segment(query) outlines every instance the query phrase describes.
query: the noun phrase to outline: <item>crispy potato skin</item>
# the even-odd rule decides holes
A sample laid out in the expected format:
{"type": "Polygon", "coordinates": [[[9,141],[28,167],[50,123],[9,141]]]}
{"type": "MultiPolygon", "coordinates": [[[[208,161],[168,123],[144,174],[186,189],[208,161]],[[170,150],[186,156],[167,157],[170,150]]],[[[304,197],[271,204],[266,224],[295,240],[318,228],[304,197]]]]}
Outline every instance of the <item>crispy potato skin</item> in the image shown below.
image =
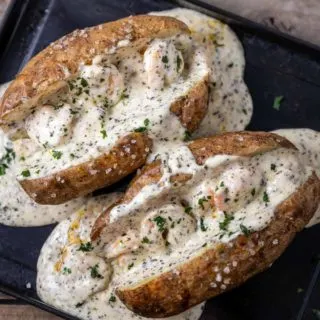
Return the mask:
{"type": "Polygon", "coordinates": [[[311,177],[293,194],[276,208],[275,217],[268,227],[258,232],[253,233],[247,237],[241,235],[231,242],[233,246],[226,244],[221,244],[209,249],[205,249],[195,257],[176,268],[175,272],[169,271],[135,286],[117,289],[117,295],[126,306],[134,312],[145,317],[166,317],[177,314],[199,303],[240,285],[256,274],[268,268],[283,252],[293,239],[297,232],[301,231],[308,222],[316,209],[320,198],[320,184],[315,172],[311,177]],[[229,279],[225,289],[221,286],[225,283],[217,281],[218,274],[222,275],[222,279],[229,279]],[[228,274],[224,273],[225,267],[230,270],[228,274]],[[235,261],[237,263],[236,268],[231,264],[235,261]]]}
{"type": "Polygon", "coordinates": [[[34,201],[41,204],[51,204],[53,205],[63,203],[74,198],[88,194],[95,190],[112,184],[129,174],[140,167],[145,163],[148,154],[152,147],[152,141],[146,134],[138,133],[131,133],[122,139],[107,153],[85,163],[65,169],[46,177],[35,179],[28,179],[19,181],[23,188],[34,201]]]}
{"type": "Polygon", "coordinates": [[[198,83],[189,91],[187,95],[180,98],[171,105],[170,109],[180,120],[182,124],[190,133],[196,130],[203,119],[207,111],[209,90],[208,83],[208,76],[202,80],[202,81],[198,83]]]}
{"type": "MultiPolygon", "coordinates": [[[[320,182],[315,173],[287,199],[276,207],[274,218],[265,229],[252,233],[247,237],[242,235],[227,244],[219,244],[214,247],[203,248],[196,256],[177,267],[174,271],[169,271],[132,286],[117,288],[117,295],[127,307],[136,313],[146,317],[166,317],[177,314],[203,301],[240,285],[254,275],[266,269],[279,257],[295,236],[309,221],[317,207],[320,200],[320,182]],[[218,274],[222,275],[222,280],[227,279],[227,283],[217,281],[218,274]],[[224,272],[227,267],[228,273],[224,272]]],[[[237,132],[235,133],[226,133],[193,141],[188,145],[198,164],[203,164],[208,157],[219,154],[226,154],[244,156],[251,156],[280,148],[296,149],[294,145],[284,138],[272,133],[256,132],[237,132]]],[[[162,175],[161,164],[159,160],[145,166],[132,182],[120,202],[130,202],[134,197],[145,185],[158,182],[162,175]]],[[[98,218],[91,234],[97,239],[103,229],[107,227],[110,208],[98,218]]],[[[181,181],[180,175],[177,179],[181,181]]]]}
{"type": "Polygon", "coordinates": [[[76,30],[53,43],[34,57],[29,62],[19,74],[6,91],[0,103],[0,117],[3,124],[11,123],[22,119],[27,115],[48,96],[65,86],[67,80],[73,78],[77,74],[80,63],[85,63],[90,64],[95,56],[102,54],[108,54],[108,50],[115,47],[119,41],[126,39],[130,40],[130,46],[146,43],[151,39],[156,38],[164,38],[172,36],[178,33],[189,33],[188,27],[182,22],[174,18],[157,16],[142,15],[140,16],[132,16],[112,22],[105,23],[97,26],[80,30],[76,30]]]}
{"type": "Polygon", "coordinates": [[[259,132],[241,131],[239,132],[228,132],[220,134],[207,138],[202,138],[192,141],[188,146],[195,157],[197,164],[203,164],[209,157],[220,154],[244,156],[252,156],[259,153],[267,152],[280,147],[295,149],[297,148],[288,140],[276,134],[264,132],[259,132]]]}

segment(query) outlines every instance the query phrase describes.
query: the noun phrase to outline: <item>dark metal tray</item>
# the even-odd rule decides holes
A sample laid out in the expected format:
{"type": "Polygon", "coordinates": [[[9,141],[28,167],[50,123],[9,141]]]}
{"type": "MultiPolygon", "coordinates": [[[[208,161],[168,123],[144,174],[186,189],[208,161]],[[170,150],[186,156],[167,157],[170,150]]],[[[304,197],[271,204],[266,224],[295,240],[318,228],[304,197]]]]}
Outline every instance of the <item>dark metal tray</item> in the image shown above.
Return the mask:
{"type": "MultiPolygon", "coordinates": [[[[195,0],[193,1],[175,1],[181,5],[192,7],[210,14],[218,13],[219,18],[227,22],[238,35],[245,49],[247,65],[245,79],[253,98],[255,107],[252,121],[249,128],[253,130],[269,130],[290,127],[308,127],[320,131],[319,93],[320,89],[320,52],[317,48],[279,33],[275,33],[256,24],[195,0]],[[284,95],[285,99],[278,112],[272,108],[274,96],[284,95]]],[[[319,258],[320,224],[299,234],[287,251],[269,270],[255,277],[239,288],[209,301],[201,319],[234,320],[282,320],[291,319],[304,320],[319,319],[319,315],[315,310],[320,309],[320,263],[319,258]]],[[[67,0],[24,0],[19,14],[14,14],[16,20],[6,21],[13,27],[0,37],[0,82],[9,81],[32,56],[53,41],[76,28],[82,28],[129,15],[172,8],[177,5],[171,1],[135,0],[67,0]]],[[[31,228],[15,228],[0,226],[0,290],[51,312],[69,319],[75,319],[41,302],[36,294],[35,286],[37,258],[42,245],[54,226],[31,228]],[[30,290],[26,286],[27,282],[31,284],[30,290]]]]}

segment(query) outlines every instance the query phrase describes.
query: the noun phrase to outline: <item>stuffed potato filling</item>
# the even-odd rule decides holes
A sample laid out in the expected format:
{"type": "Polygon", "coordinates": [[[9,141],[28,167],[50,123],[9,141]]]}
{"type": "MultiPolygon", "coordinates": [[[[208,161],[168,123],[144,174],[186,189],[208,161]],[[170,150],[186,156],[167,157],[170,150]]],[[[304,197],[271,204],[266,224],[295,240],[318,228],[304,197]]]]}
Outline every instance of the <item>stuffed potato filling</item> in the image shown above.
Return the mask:
{"type": "Polygon", "coordinates": [[[106,258],[118,261],[119,267],[124,268],[131,266],[123,281],[134,282],[173,268],[194,255],[202,248],[211,247],[220,243],[227,243],[239,236],[248,237],[250,234],[265,228],[273,218],[276,207],[308,179],[312,172],[312,168],[303,165],[296,150],[280,148],[266,153],[248,157],[218,155],[210,158],[202,165],[197,165],[189,149],[186,145],[167,151],[173,159],[185,159],[184,166],[167,158],[162,164],[162,177],[158,182],[143,187],[129,203],[121,204],[112,208],[109,214],[109,222],[98,239],[96,249],[106,258]],[[182,173],[188,174],[188,179],[175,182],[174,177],[182,173]],[[130,235],[129,239],[123,237],[119,243],[117,236],[122,233],[130,235]],[[106,248],[113,247],[112,257],[106,248]],[[142,264],[145,272],[140,272],[142,264]]]}
{"type": "Polygon", "coordinates": [[[17,176],[20,180],[39,178],[93,159],[108,151],[123,137],[133,132],[147,133],[153,140],[154,145],[163,141],[169,141],[183,140],[186,130],[177,117],[170,110],[171,104],[187,94],[190,89],[198,82],[207,79],[210,69],[204,50],[200,49],[191,52],[190,47],[194,46],[194,41],[186,35],[178,35],[172,38],[159,40],[155,39],[149,42],[144,52],[139,48],[129,47],[121,48],[121,54],[115,54],[110,57],[98,56],[91,63],[80,66],[78,77],[68,81],[68,93],[58,96],[54,105],[48,104],[38,108],[25,120],[25,126],[28,137],[39,146],[39,150],[21,162],[21,174],[17,176]],[[26,170],[29,175],[22,175],[26,170]]]}

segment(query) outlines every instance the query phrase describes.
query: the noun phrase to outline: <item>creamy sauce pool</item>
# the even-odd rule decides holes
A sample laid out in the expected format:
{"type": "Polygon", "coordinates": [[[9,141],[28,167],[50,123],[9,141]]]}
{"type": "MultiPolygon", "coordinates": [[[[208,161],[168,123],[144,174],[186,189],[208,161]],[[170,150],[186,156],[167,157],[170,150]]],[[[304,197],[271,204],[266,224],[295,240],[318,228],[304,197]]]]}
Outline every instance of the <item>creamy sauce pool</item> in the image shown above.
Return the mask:
{"type": "MultiPolygon", "coordinates": [[[[314,168],[319,178],[320,178],[320,132],[309,129],[281,129],[272,131],[286,138],[292,142],[299,150],[301,159],[305,164],[314,168]]],[[[306,227],[310,227],[320,222],[320,205],[317,211],[312,218],[306,227]]]]}
{"type": "Polygon", "coordinates": [[[154,15],[161,15],[174,17],[186,23],[192,32],[192,35],[198,39],[205,47],[208,53],[208,58],[210,66],[210,89],[208,111],[200,127],[193,136],[198,137],[208,136],[221,131],[237,131],[244,130],[249,123],[251,119],[253,111],[253,105],[251,97],[243,78],[245,65],[244,52],[241,44],[237,37],[230,27],[216,19],[191,10],[180,8],[170,10],[150,13],[154,15]]]}
{"type": "MultiPolygon", "coordinates": [[[[59,224],[54,230],[42,248],[38,263],[37,292],[42,300],[64,311],[82,319],[112,319],[116,320],[131,319],[144,319],[128,310],[119,300],[115,295],[114,290],[115,290],[114,283],[121,274],[113,276],[112,282],[108,285],[108,282],[111,276],[111,266],[102,258],[96,255],[90,242],[90,234],[93,223],[102,210],[114,202],[120,196],[117,194],[111,194],[94,198],[87,203],[82,209],[59,224]],[[62,257],[61,252],[63,252],[64,259],[62,257]]],[[[168,318],[172,320],[195,320],[199,318],[202,312],[204,304],[202,304],[180,315],[168,318]]]]}
{"type": "MultiPolygon", "coordinates": [[[[16,160],[16,152],[26,155],[35,151],[35,146],[31,141],[24,139],[20,139],[12,143],[4,132],[0,129],[0,223],[10,226],[22,227],[39,226],[45,225],[61,221],[80,208],[86,200],[83,198],[75,199],[64,204],[55,206],[45,205],[40,205],[34,202],[25,192],[16,180],[17,169],[16,160]]],[[[2,97],[10,82],[0,85],[0,97],[2,97]]]]}
{"type": "Polygon", "coordinates": [[[33,226],[38,226],[45,225],[61,221],[80,208],[83,204],[85,200],[84,198],[75,199],[64,204],[55,206],[45,205],[40,205],[34,202],[25,192],[17,181],[16,178],[16,157],[15,155],[17,150],[26,154],[34,151],[34,148],[29,140],[21,139],[12,143],[2,131],[0,131],[0,223],[11,226],[18,226],[22,227],[33,226]]]}

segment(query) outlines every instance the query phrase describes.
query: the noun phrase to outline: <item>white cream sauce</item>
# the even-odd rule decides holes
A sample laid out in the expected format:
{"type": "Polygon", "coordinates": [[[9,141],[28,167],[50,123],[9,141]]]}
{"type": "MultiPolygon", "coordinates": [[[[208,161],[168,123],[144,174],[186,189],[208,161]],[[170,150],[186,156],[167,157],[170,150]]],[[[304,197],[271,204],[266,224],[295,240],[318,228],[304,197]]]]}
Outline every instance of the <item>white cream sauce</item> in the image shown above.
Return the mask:
{"type": "Polygon", "coordinates": [[[215,156],[209,159],[201,166],[196,164],[194,160],[190,158],[191,153],[186,146],[167,150],[168,157],[176,160],[163,162],[164,174],[158,183],[149,185],[143,188],[130,203],[116,206],[110,212],[110,223],[105,229],[96,245],[101,254],[112,260],[118,255],[118,265],[131,270],[122,275],[120,285],[127,285],[169,270],[173,270],[185,261],[220,242],[227,243],[241,234],[261,230],[269,224],[273,217],[276,206],[287,198],[308,179],[312,171],[312,167],[305,167],[300,160],[298,150],[279,149],[252,157],[224,156],[215,156]],[[178,173],[192,173],[193,177],[183,186],[172,183],[170,178],[178,173]],[[128,240],[118,235],[130,233],[128,240]],[[144,272],[139,272],[142,264],[144,272]]]}
{"type": "MultiPolygon", "coordinates": [[[[283,129],[272,131],[286,138],[292,142],[299,150],[301,159],[305,164],[314,168],[319,178],[320,178],[320,132],[305,128],[303,129],[283,129]]],[[[317,211],[306,227],[310,227],[320,222],[320,204],[317,211]]]]}
{"type": "Polygon", "coordinates": [[[26,155],[30,153],[33,153],[36,147],[30,143],[30,139],[21,139],[17,140],[12,143],[2,131],[0,131],[0,216],[0,223],[11,226],[18,226],[22,227],[31,226],[40,226],[58,222],[64,219],[83,205],[85,198],[78,198],[58,206],[40,205],[34,202],[25,192],[16,180],[16,158],[15,154],[18,149],[20,154],[26,155]]]}
{"type": "Polygon", "coordinates": [[[59,121],[59,111],[50,110],[51,118],[45,115],[46,107],[41,108],[27,119],[29,135],[44,147],[21,165],[21,172],[28,169],[30,176],[18,176],[19,179],[30,179],[45,176],[71,166],[82,163],[98,156],[110,149],[119,138],[135,130],[146,131],[153,140],[153,158],[162,142],[182,141],[186,135],[186,131],[176,116],[171,113],[169,109],[172,102],[183,96],[198,82],[209,77],[210,87],[210,96],[207,114],[194,137],[225,131],[243,130],[250,120],[252,113],[252,100],[243,79],[245,61],[242,47],[236,36],[229,27],[217,20],[187,9],[176,9],[153,14],[174,16],[186,23],[192,30],[192,36],[179,35],[169,39],[155,39],[150,42],[144,54],[133,48],[127,47],[120,54],[107,59],[101,56],[96,57],[92,65],[85,65],[80,68],[78,78],[70,82],[70,92],[67,97],[61,97],[62,102],[53,109],[66,108],[65,104],[71,105],[72,121],[66,116],[64,121],[59,121]],[[39,118],[52,130],[52,137],[45,138],[39,118]]]}
{"type": "Polygon", "coordinates": [[[210,93],[209,98],[208,111],[200,127],[193,136],[196,137],[208,136],[221,131],[237,131],[244,130],[251,120],[253,109],[252,99],[244,82],[243,78],[245,63],[243,48],[235,33],[231,30],[229,26],[223,23],[218,20],[195,11],[181,8],[171,10],[150,13],[156,15],[172,16],[186,23],[192,32],[192,36],[196,38],[205,46],[207,53],[210,66],[210,93]]]}
{"type": "Polygon", "coordinates": [[[143,132],[147,131],[153,142],[156,150],[159,143],[184,139],[186,130],[175,115],[170,112],[170,105],[179,98],[186,95],[197,83],[208,78],[210,70],[204,48],[196,46],[195,42],[186,35],[179,35],[173,38],[160,40],[156,39],[151,42],[143,55],[135,48],[126,48],[125,57],[116,56],[107,60],[101,56],[95,58],[92,65],[81,66],[79,76],[76,80],[70,81],[70,92],[68,96],[63,98],[68,100],[50,109],[46,106],[39,109],[27,118],[27,128],[30,137],[42,146],[41,150],[26,159],[21,165],[21,172],[28,170],[30,174],[28,177],[19,174],[18,179],[31,179],[48,175],[58,171],[84,162],[96,157],[109,150],[120,138],[133,131],[143,132]],[[61,120],[60,111],[64,114],[69,110],[68,116],[61,120]],[[49,135],[42,133],[50,128],[49,135]]]}
{"type": "MultiPolygon", "coordinates": [[[[127,309],[114,294],[117,279],[122,277],[123,271],[119,272],[114,270],[113,264],[97,255],[90,241],[90,233],[93,224],[98,215],[119,197],[116,193],[92,199],[80,210],[59,224],[54,230],[42,248],[38,263],[37,292],[42,300],[64,311],[82,319],[111,319],[115,320],[132,319],[144,319],[127,309]]],[[[166,318],[173,320],[195,320],[199,318],[203,309],[203,304],[196,307],[177,316],[166,318]]]]}

